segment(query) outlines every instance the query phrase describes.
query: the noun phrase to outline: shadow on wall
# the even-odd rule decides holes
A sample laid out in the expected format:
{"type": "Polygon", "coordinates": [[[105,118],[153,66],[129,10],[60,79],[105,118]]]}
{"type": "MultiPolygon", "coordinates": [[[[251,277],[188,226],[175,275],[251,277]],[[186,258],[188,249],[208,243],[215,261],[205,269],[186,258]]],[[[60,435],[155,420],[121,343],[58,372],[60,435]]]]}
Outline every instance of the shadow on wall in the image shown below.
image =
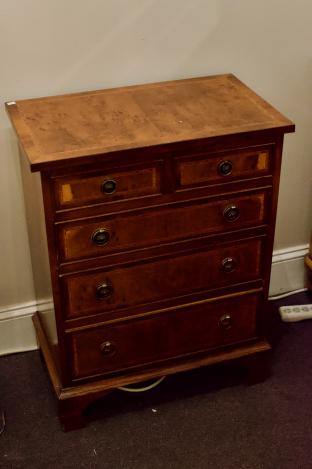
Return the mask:
{"type": "Polygon", "coordinates": [[[0,129],[0,157],[1,161],[0,182],[0,216],[2,223],[0,235],[1,237],[1,257],[0,280],[0,309],[5,305],[10,305],[22,302],[30,301],[34,299],[34,291],[28,237],[26,226],[25,213],[19,162],[18,148],[13,131],[10,129],[0,129]]]}

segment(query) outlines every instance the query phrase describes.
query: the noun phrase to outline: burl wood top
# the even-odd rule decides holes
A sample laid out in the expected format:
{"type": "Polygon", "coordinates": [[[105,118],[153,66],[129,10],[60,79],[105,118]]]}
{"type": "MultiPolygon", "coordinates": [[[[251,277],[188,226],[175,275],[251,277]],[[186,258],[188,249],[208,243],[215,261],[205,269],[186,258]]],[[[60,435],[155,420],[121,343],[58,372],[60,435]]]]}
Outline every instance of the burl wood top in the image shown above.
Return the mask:
{"type": "Polygon", "coordinates": [[[271,106],[232,75],[214,76],[103,90],[59,96],[24,100],[6,103],[6,107],[22,147],[29,159],[32,170],[43,169],[58,161],[90,155],[104,154],[116,151],[207,138],[268,129],[278,129],[282,132],[294,132],[294,125],[271,106]]]}

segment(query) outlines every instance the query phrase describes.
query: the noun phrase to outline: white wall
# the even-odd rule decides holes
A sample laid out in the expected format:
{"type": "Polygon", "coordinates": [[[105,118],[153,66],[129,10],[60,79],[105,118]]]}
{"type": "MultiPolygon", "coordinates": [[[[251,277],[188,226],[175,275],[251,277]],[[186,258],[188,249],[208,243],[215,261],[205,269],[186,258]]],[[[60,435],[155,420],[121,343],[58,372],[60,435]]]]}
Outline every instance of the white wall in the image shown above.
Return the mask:
{"type": "MultiPolygon", "coordinates": [[[[276,247],[280,249],[304,244],[308,242],[312,219],[311,177],[312,173],[312,26],[312,2],[307,0],[187,0],[52,0],[2,0],[0,4],[0,55],[1,59],[0,86],[1,101],[11,100],[83,90],[228,72],[232,72],[297,123],[297,133],[286,137],[276,239],[276,247]]],[[[34,297],[17,151],[9,123],[2,106],[0,110],[0,215],[1,219],[0,242],[1,249],[0,290],[0,309],[19,303],[32,301],[34,297]]]]}

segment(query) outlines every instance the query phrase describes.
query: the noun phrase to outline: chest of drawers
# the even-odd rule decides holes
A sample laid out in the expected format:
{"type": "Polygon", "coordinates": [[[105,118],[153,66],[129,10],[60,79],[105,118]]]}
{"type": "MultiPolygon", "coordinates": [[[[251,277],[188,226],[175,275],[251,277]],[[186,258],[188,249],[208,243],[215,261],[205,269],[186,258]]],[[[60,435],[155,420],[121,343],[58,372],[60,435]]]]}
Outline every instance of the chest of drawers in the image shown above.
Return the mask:
{"type": "Polygon", "coordinates": [[[39,308],[34,320],[38,339],[59,403],[61,421],[66,430],[83,425],[83,409],[93,400],[118,387],[222,361],[250,359],[252,373],[261,372],[270,347],[265,337],[268,292],[283,139],[284,133],[294,131],[294,125],[232,75],[216,76],[6,103],[7,109],[19,141],[35,286],[39,300],[49,295],[50,285],[53,298],[52,309],[39,308]]]}

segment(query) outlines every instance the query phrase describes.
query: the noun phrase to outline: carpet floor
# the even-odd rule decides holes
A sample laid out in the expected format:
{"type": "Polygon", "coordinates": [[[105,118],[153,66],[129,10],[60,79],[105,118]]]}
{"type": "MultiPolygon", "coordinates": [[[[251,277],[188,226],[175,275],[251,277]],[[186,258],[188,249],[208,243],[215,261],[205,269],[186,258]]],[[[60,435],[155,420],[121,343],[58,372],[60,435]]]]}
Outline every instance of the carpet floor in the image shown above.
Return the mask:
{"type": "MultiPolygon", "coordinates": [[[[115,392],[92,406],[89,411],[90,422],[87,428],[63,434],[56,416],[56,405],[47,374],[37,351],[8,356],[0,358],[0,407],[5,413],[6,426],[0,437],[0,469],[87,468],[126,469],[312,469],[312,352],[312,320],[286,324],[279,321],[276,314],[272,376],[263,383],[252,386],[245,386],[241,370],[232,365],[211,367],[168,377],[156,388],[144,394],[115,392]]],[[[303,304],[310,301],[306,294],[302,293],[276,302],[277,306],[284,304],[303,304]]]]}

